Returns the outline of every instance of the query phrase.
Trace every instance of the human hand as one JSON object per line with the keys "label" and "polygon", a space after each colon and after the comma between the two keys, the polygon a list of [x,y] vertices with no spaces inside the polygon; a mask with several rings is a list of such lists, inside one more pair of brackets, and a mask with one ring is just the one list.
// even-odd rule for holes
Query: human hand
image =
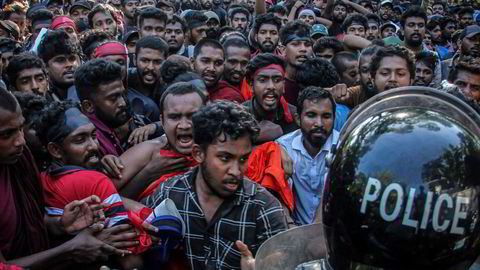
{"label": "human hand", "polygon": [[182,157],[177,158],[173,158],[169,156],[164,156],[159,153],[155,153],[151,160],[144,168],[149,172],[149,179],[157,179],[161,176],[167,174],[188,169],[187,162],[188,164],[188,160]]}
{"label": "human hand", "polygon": [[134,247],[139,245],[139,241],[135,240],[139,234],[132,225],[128,224],[117,225],[109,228],[103,229],[96,237],[103,242],[116,248],[125,248]]}
{"label": "human hand", "polygon": [[347,85],[345,84],[337,84],[331,88],[327,88],[331,93],[335,100],[340,100],[348,98],[349,92],[348,94]]}
{"label": "human hand", "polygon": [[103,206],[99,197],[95,195],[93,195],[81,200],[77,200],[73,201],[66,205],[64,209],[64,213],[62,219],[63,227],[66,233],[71,234],[75,234],[91,225],[96,221],[100,220],[105,219],[103,212]]}
{"label": "human hand", "polygon": [[70,247],[71,253],[70,253],[72,260],[78,263],[91,263],[100,260],[107,260],[109,255],[118,255],[123,256],[126,254],[131,254],[131,251],[119,249],[102,241],[95,236],[102,231],[105,225],[97,223],[84,230],[71,240],[67,242]]}
{"label": "human hand", "polygon": [[280,145],[281,153],[282,166],[284,170],[284,178],[287,179],[291,177],[293,173],[293,162],[292,158],[288,155],[287,151],[282,147]]}
{"label": "human hand", "polygon": [[153,123],[145,126],[134,129],[130,135],[128,139],[128,143],[131,145],[135,145],[144,141],[148,140],[149,136],[154,134],[156,132],[157,126]]}
{"label": "human hand", "polygon": [[297,9],[305,5],[302,1],[298,0],[297,0],[294,5],[294,6],[292,7]]}
{"label": "human hand", "polygon": [[121,171],[125,168],[120,158],[113,155],[105,155],[101,160],[102,170],[105,174],[111,178],[116,179],[121,179],[122,177]]}
{"label": "human hand", "polygon": [[243,241],[237,240],[236,245],[241,254],[241,262],[240,260],[241,268],[243,270],[255,270],[255,260],[251,252],[248,248],[249,247],[242,242]]}

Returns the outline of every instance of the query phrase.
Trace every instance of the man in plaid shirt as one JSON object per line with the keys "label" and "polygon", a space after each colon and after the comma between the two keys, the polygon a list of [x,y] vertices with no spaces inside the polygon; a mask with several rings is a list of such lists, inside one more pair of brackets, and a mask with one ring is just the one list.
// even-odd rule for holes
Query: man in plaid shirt
{"label": "man in plaid shirt", "polygon": [[270,237],[287,229],[286,217],[279,201],[264,188],[244,177],[244,172],[254,139],[260,130],[252,115],[241,105],[225,101],[219,101],[204,107],[193,115],[193,130],[194,144],[192,150],[192,156],[200,165],[185,174],[174,177],[165,182],[150,196],[144,201],[147,206],[154,208],[166,198],[173,199],[186,224],[185,251],[192,269],[241,269],[241,258],[243,267],[247,261],[253,262],[249,249],[255,255],[260,245]]}

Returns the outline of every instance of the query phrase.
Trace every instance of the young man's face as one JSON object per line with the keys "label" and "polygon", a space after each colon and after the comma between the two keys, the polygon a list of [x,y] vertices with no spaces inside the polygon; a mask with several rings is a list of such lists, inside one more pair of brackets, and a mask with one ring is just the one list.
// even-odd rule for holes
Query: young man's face
{"label": "young man's face", "polygon": [[411,85],[413,79],[409,71],[407,61],[401,57],[395,56],[391,56],[385,57],[380,61],[379,67],[375,74],[373,81],[377,91],[380,92],[399,87],[407,86]]}
{"label": "young man's face", "polygon": [[140,4],[143,8],[144,7],[148,6],[155,7],[156,3],[156,1],[154,0],[141,0]]}
{"label": "young man's face", "polygon": [[200,3],[202,7],[202,9],[206,10],[210,10],[213,6],[213,0],[200,0]]}
{"label": "young man's face", "polygon": [[311,26],[315,23],[315,17],[311,15],[303,14],[297,18],[302,21]]}
{"label": "young man's face", "polygon": [[242,13],[239,12],[235,14],[231,20],[231,26],[236,30],[241,32],[245,31],[248,24],[248,20],[247,16],[243,13]]}
{"label": "young man's face", "polygon": [[285,53],[288,64],[292,66],[297,67],[304,63],[305,61],[313,56],[312,46],[312,42],[310,41],[306,41],[294,40],[289,42],[286,46]]}
{"label": "young man's face", "polygon": [[115,37],[117,33],[117,24],[115,20],[111,15],[110,13],[98,12],[93,16],[92,20],[93,22],[93,28],[96,29],[101,30],[108,33],[112,36]]}
{"label": "young man's face", "polygon": [[347,27],[346,34],[351,35],[359,36],[360,37],[365,38],[366,30],[364,26],[359,24],[354,23]]}
{"label": "young man's face", "polygon": [[36,21],[33,25],[32,23],[32,41],[35,41],[42,28],[44,28],[49,29],[51,25],[51,22],[45,22],[41,21],[39,22]]}
{"label": "young man's face", "polygon": [[142,25],[139,25],[139,32],[140,38],[147,36],[153,35],[163,39],[165,36],[165,29],[166,23],[165,21],[161,21],[154,18],[145,18],[142,23]]}
{"label": "young man's face", "polygon": [[60,158],[65,165],[81,166],[87,169],[95,169],[99,163],[101,155],[98,146],[99,143],[96,136],[96,127],[91,123],[81,126],[76,129],[66,137],[60,146],[61,150],[58,153]]}
{"label": "young man's face", "polygon": [[88,13],[91,11],[87,9],[79,6],[80,7],[76,7],[70,11],[69,17],[73,20],[76,21],[82,20],[87,21],[88,19]]}
{"label": "young man's face", "polygon": [[316,53],[315,56],[326,60],[330,62],[333,58],[335,54],[334,49],[330,48],[326,48]]}
{"label": "young man's face", "polygon": [[463,27],[461,28],[463,28],[467,27],[465,26],[473,25],[473,14],[471,13],[466,13],[459,16],[460,25]]}
{"label": "young man's face", "polygon": [[374,21],[369,21],[368,24],[368,28],[366,31],[366,39],[370,41],[372,41],[379,38],[380,34],[379,27],[378,23]]}
{"label": "young man's face", "polygon": [[476,34],[476,35],[470,37],[466,37],[462,39],[460,49],[461,49],[461,53],[464,54],[479,56],[480,54],[480,34]]}
{"label": "young man's face", "polygon": [[192,150],[193,140],[193,134],[192,115],[200,109],[203,105],[201,97],[196,93],[188,93],[190,94],[176,95],[170,94],[164,99],[163,110],[161,118],[163,128],[167,137],[169,144],[173,149],[179,153],[186,155],[190,155]]}
{"label": "young man's face", "polygon": [[127,0],[125,3],[123,10],[126,17],[130,19],[134,19],[135,12],[138,7],[139,7],[140,3],[139,1],[135,0]]}
{"label": "young man's face", "polygon": [[371,79],[370,68],[370,63],[373,56],[374,55],[362,55],[359,60],[359,65],[360,81],[364,91],[372,91],[374,87]]}
{"label": "young man's face", "polygon": [[333,19],[338,23],[342,23],[345,19],[347,15],[347,10],[345,6],[341,5],[336,5],[333,10]]}
{"label": "young man's face", "polygon": [[359,69],[359,62],[356,60],[343,60],[345,68],[346,68],[344,72],[340,75],[342,82],[346,84],[349,87],[354,86],[358,84],[360,80],[360,76],[358,71]]}
{"label": "young man's face", "polygon": [[223,75],[225,80],[229,82],[230,84],[238,86],[244,78],[246,70],[247,65],[251,56],[249,48],[243,48],[232,46],[226,48],[226,58],[224,66],[224,73]]}
{"label": "young man's face", "polygon": [[62,3],[56,2],[51,2],[46,8],[54,14],[54,16],[58,16],[63,15],[63,7]]}
{"label": "young man's face", "polygon": [[429,31],[432,41],[434,44],[438,44],[442,42],[442,31],[439,24],[435,28],[430,31]]}
{"label": "young man's face", "polygon": [[422,43],[425,37],[426,28],[425,27],[425,21],[423,18],[419,17],[410,17],[406,19],[404,27],[405,43],[410,46],[416,47],[421,46]]}
{"label": "young man's face", "polygon": [[33,67],[19,71],[17,78],[15,82],[15,90],[22,92],[28,92],[40,95],[41,96],[45,96],[47,92],[49,87],[48,78],[47,76],[41,68]]}
{"label": "young man's face", "polygon": [[446,25],[444,30],[443,31],[444,37],[449,40],[450,38],[451,40],[452,36],[456,30],[457,28],[455,23],[453,22],[448,22]]}
{"label": "young man's face", "polygon": [[392,17],[393,13],[393,6],[392,6],[388,4],[381,6],[379,10],[379,14],[382,20],[386,21],[390,19]]}
{"label": "young man's face", "polygon": [[80,59],[78,55],[74,54],[68,55],[58,55],[49,60],[47,64],[47,69],[49,73],[50,79],[55,84],[66,87],[73,85],[74,81],[74,73],[80,64]]}
{"label": "young man's face", "polygon": [[332,132],[334,119],[334,115],[332,103],[329,99],[320,99],[318,100],[305,100],[303,103],[303,109],[301,114],[299,117],[300,127],[303,135],[305,139],[303,143],[308,144],[313,148],[321,148],[324,144]]}
{"label": "young man's face", "polygon": [[25,144],[26,144],[24,136],[23,128],[25,120],[22,115],[22,112],[18,104],[15,112],[11,112],[7,110],[0,108],[0,164],[12,164],[16,163],[23,153]]}
{"label": "young man's face", "polygon": [[265,69],[257,73],[253,79],[253,91],[256,105],[265,112],[273,112],[277,110],[280,103],[280,99],[284,94],[284,78],[281,72],[275,69]]}
{"label": "young man's face", "polygon": [[434,70],[433,70],[429,67],[423,62],[421,61],[417,61],[416,64],[415,78],[414,85],[419,86],[429,86],[433,79]]}
{"label": "young man's face", "polygon": [[443,16],[444,14],[444,10],[443,5],[442,5],[436,4],[438,5],[433,5],[432,10],[433,15],[438,15]]}
{"label": "young man's face", "polygon": [[386,38],[392,36],[394,36],[396,32],[396,31],[395,27],[391,26],[389,26],[385,27],[382,31],[382,38]]}
{"label": "young man's face", "polygon": [[277,17],[281,20],[282,24],[283,27],[287,22],[288,24],[288,18],[286,14],[282,15],[281,13],[274,13],[276,17]]}
{"label": "young man's face", "polygon": [[75,29],[71,26],[67,25],[62,25],[64,26],[61,26],[57,29],[63,29],[67,34],[72,41],[76,43],[78,42],[78,37]]}
{"label": "young man's face", "polygon": [[457,76],[457,77],[452,83],[454,84],[460,89],[467,95],[474,99],[475,101],[480,102],[480,74],[475,74],[471,72],[464,70],[459,70]]}
{"label": "young man's face", "polygon": [[138,73],[143,84],[149,86],[154,86],[160,78],[160,71],[161,65],[165,59],[165,54],[157,50],[149,48],[141,48],[136,56],[136,61]]}
{"label": "young man's face", "polygon": [[222,75],[224,71],[224,53],[221,49],[208,46],[204,46],[193,62],[194,70],[197,74],[201,75],[208,89],[216,86]]}
{"label": "young man's face", "polygon": [[240,187],[243,183],[243,178],[249,156],[252,150],[252,142],[249,136],[245,135],[234,140],[227,136],[222,134],[222,140],[217,140],[212,144],[208,145],[204,151],[198,144],[193,147],[197,150],[193,151],[193,156],[200,165],[202,176],[211,193],[220,198],[227,198],[233,195]]}
{"label": "young man's face", "polygon": [[202,39],[206,37],[206,35],[207,25],[202,25],[191,29],[191,43],[196,44]]}
{"label": "young man's face", "polygon": [[21,13],[13,12],[15,13],[11,13],[9,17],[7,19],[12,21],[15,23],[16,23],[20,30],[20,36],[21,36],[25,35],[26,25],[26,15],[25,13]]}
{"label": "young man's face", "polygon": [[175,22],[174,24],[170,23],[166,25],[165,34],[165,39],[169,46],[169,50],[171,53],[175,53],[181,48],[184,43],[185,39],[185,34],[180,23],[179,22]]}
{"label": "young man's face", "polygon": [[256,39],[262,53],[270,53],[274,52],[275,49],[278,44],[279,38],[279,34],[277,26],[270,24],[262,24],[259,29]]}
{"label": "young man's face", "polygon": [[103,84],[98,86],[97,93],[93,97],[92,102],[94,106],[94,112],[97,117],[105,124],[111,128],[116,128],[124,124],[128,121],[129,117],[127,110],[127,100],[126,91],[121,77],[120,79],[114,81],[110,83]]}

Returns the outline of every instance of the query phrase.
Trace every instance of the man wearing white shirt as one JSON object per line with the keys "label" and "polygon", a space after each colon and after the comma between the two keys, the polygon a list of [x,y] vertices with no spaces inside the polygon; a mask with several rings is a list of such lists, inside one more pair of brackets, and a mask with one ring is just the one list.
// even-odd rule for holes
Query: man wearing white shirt
{"label": "man wearing white shirt", "polygon": [[324,181],[327,170],[325,160],[326,155],[331,151],[332,145],[337,144],[339,135],[337,131],[333,130],[333,126],[335,115],[335,103],[331,94],[327,91],[319,87],[315,87],[311,86],[304,89],[299,95],[296,118],[297,123],[301,128],[281,137],[276,141],[285,148],[292,159],[294,168],[292,177],[291,178],[295,195],[295,208],[292,217],[297,225],[312,224],[315,220],[317,209],[320,205],[324,185]]}

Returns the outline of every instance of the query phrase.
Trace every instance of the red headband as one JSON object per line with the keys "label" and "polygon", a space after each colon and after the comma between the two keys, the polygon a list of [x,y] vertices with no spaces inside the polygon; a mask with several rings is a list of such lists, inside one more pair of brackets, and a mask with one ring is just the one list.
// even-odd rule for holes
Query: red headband
{"label": "red headband", "polygon": [[51,29],[55,30],[56,29],[60,28],[62,26],[68,26],[72,27],[75,31],[77,31],[76,26],[74,21],[72,20],[67,16],[59,16],[55,18],[54,19],[51,24]]}
{"label": "red headband", "polygon": [[104,57],[110,55],[120,55],[124,57],[126,61],[128,57],[128,52],[125,46],[122,44],[118,42],[107,42],[97,47],[95,51],[95,58],[99,58]]}
{"label": "red headband", "polygon": [[279,71],[282,75],[283,78],[285,75],[284,67],[278,64],[271,64],[267,66],[259,69],[254,73],[254,77],[255,77],[261,72],[268,69],[273,69]]}

